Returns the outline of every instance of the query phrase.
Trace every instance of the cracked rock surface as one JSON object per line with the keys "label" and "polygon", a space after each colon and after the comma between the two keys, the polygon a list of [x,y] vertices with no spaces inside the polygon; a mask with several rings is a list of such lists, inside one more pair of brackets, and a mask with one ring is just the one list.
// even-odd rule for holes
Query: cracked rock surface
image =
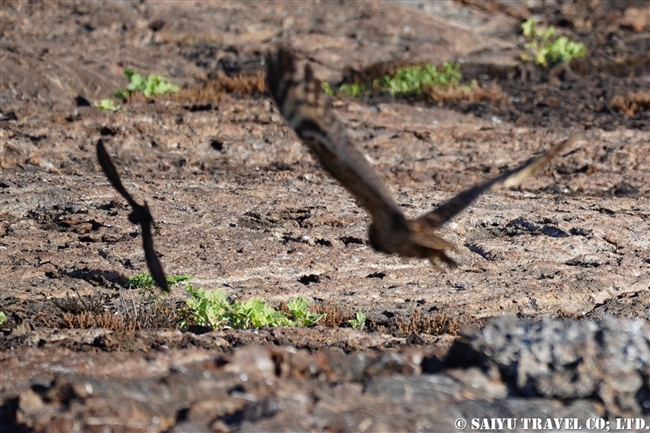
{"label": "cracked rock surface", "polygon": [[506,418],[556,418],[577,418],[584,427],[590,418],[647,417],[650,412],[650,390],[647,377],[650,370],[650,329],[645,321],[610,318],[601,321],[549,320],[532,322],[505,316],[493,320],[480,330],[470,330],[441,357],[426,347],[413,347],[400,351],[346,353],[336,348],[314,350],[253,345],[233,350],[229,355],[216,355],[210,351],[161,350],[139,357],[116,352],[87,354],[82,361],[71,361],[68,353],[58,352],[54,357],[36,349],[23,349],[3,354],[2,362],[13,389],[2,388],[3,395],[12,394],[2,407],[6,418],[12,410],[19,426],[37,431],[66,431],[118,424],[125,429],[171,431],[235,430],[240,431],[273,431],[277,430],[402,431],[425,430],[451,432],[457,419]]}

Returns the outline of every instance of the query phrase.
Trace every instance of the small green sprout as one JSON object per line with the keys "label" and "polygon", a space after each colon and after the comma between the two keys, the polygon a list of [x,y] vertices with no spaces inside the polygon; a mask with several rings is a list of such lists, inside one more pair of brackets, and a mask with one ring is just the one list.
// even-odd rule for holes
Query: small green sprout
{"label": "small green sprout", "polygon": [[166,280],[169,286],[172,286],[184,281],[188,281],[194,278],[190,275],[176,275],[174,276],[166,276]]}
{"label": "small green sprout", "polygon": [[[154,287],[156,285],[151,274],[147,272],[143,272],[128,278],[127,282],[125,283],[125,287],[142,288]],[[167,283],[171,286],[179,283],[185,281],[191,280],[193,277],[189,275],[177,275],[175,276],[166,276]]]}
{"label": "small green sprout", "polygon": [[2,325],[7,319],[6,314],[4,312],[0,311],[0,325]]}
{"label": "small green sprout", "polygon": [[[147,272],[143,272],[128,278],[124,285],[127,288],[135,288],[139,289],[139,294],[148,297],[150,301],[155,301],[159,299],[160,293],[154,290],[156,284],[151,274]],[[191,280],[193,277],[189,275],[177,275],[175,276],[166,276],[166,280],[169,287],[170,287],[181,282]]]}
{"label": "small green sprout", "polygon": [[352,83],[350,84],[344,84],[340,86],[339,91],[342,94],[353,97],[357,97],[362,95],[366,93],[367,88],[366,84]]}
{"label": "small green sprout", "polygon": [[326,95],[331,97],[332,96],[334,95],[334,92],[331,87],[329,83],[324,81],[325,82],[321,82],[321,86]]}
{"label": "small green sprout", "polygon": [[[219,329],[226,326],[236,329],[242,329],[259,328],[265,326],[311,326],[323,318],[325,314],[316,314],[309,312],[308,303],[304,298],[299,297],[289,302],[288,307],[293,318],[283,312],[272,308],[259,298],[252,298],[247,301],[230,303],[225,292],[221,289],[210,291],[188,287],[188,291],[193,297],[186,301],[188,319],[192,317],[198,325],[214,329]],[[185,320],[182,326],[188,326]]]}
{"label": "small green sprout", "polygon": [[289,302],[287,306],[294,318],[294,323],[298,326],[302,326],[307,327],[315,324],[319,321],[325,317],[325,314],[316,314],[309,311],[308,305],[308,301],[301,297],[297,297]]}
{"label": "small green sprout", "polygon": [[544,40],[548,40],[552,36],[555,34],[555,29],[553,26],[541,32],[538,32],[537,29],[538,22],[534,18],[530,18],[521,25],[523,35],[529,39],[539,38]]}
{"label": "small green sprout", "polygon": [[130,82],[126,89],[119,90],[113,95],[116,97],[125,100],[132,94],[136,92],[141,91],[145,97],[149,97],[159,95],[178,92],[180,88],[179,86],[172,83],[160,75],[152,74],[146,79],[141,75],[131,70],[128,69],[124,70],[124,74],[130,81]]}
{"label": "small green sprout", "polygon": [[140,289],[147,288],[155,286],[155,283],[153,279],[151,274],[147,272],[143,272],[130,277],[129,277],[125,284],[124,283],[125,287],[131,287]]}
{"label": "small green sprout", "polygon": [[573,41],[564,36],[551,40],[556,32],[554,25],[539,31],[537,27],[538,23],[535,19],[531,18],[521,25],[523,35],[526,37],[527,41],[524,45],[533,54],[532,58],[529,53],[522,53],[521,58],[526,61],[534,60],[536,64],[545,67],[561,61],[567,63],[574,59],[580,58],[586,56],[586,46],[582,43]]}
{"label": "small green sprout", "polygon": [[584,44],[577,42],[571,40],[565,36],[561,36],[552,43],[549,47],[549,54],[551,58],[556,61],[560,60],[564,62],[569,62],[574,59],[586,56],[586,49]]}
{"label": "small green sprout", "polygon": [[361,312],[357,312],[356,315],[356,319],[352,319],[348,321],[352,328],[357,330],[361,330],[365,328],[366,322],[366,316]]}
{"label": "small green sprout", "polygon": [[121,105],[116,105],[114,101],[110,99],[103,99],[100,101],[96,101],[93,105],[101,110],[102,110],[115,112],[121,108]]}

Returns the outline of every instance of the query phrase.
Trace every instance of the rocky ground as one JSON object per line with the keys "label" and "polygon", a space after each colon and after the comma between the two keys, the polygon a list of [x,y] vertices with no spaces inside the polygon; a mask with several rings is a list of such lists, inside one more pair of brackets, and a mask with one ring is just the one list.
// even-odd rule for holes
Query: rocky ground
{"label": "rocky ground", "polygon": [[[467,421],[467,430],[489,430],[483,421],[499,417],[518,420],[504,431],[522,430],[533,419],[577,418],[584,429],[634,431],[624,418],[650,422],[650,205],[650,107],[632,100],[650,89],[650,9],[644,1],[491,2],[466,0],[424,3],[274,2],[3,2],[1,7],[0,104],[0,309],[8,318],[0,327],[0,431],[459,431],[458,418]],[[280,41],[313,64],[318,77],[335,85],[397,64],[459,61],[464,78],[503,95],[492,100],[434,103],[419,97],[335,97],[335,108],[409,217],[417,216],[472,185],[517,165],[576,131],[586,131],[587,140],[556,158],[546,170],[516,189],[489,192],[440,232],[458,246],[456,271],[378,254],[367,245],[368,217],[347,192],[322,172],[262,90],[263,54]],[[233,301],[259,297],[276,307],[300,295],[329,319],[316,327],[207,331],[197,327],[181,331],[178,310],[189,296],[186,282],[158,302],[121,286],[127,277],[146,269],[138,228],[127,221],[128,207],[112,188],[96,162],[94,143],[102,137],[127,187],[140,202],[146,199],[157,222],[153,240],[167,274],[192,274],[191,286],[209,289],[224,288]],[[531,16],[586,44],[589,56],[547,73],[521,60],[521,23]],[[113,114],[91,106],[126,85],[123,69],[163,75],[184,88],[175,96],[132,99]],[[369,317],[365,331],[351,330],[346,321],[360,310]],[[570,430],[574,425],[551,425],[546,430]]]}

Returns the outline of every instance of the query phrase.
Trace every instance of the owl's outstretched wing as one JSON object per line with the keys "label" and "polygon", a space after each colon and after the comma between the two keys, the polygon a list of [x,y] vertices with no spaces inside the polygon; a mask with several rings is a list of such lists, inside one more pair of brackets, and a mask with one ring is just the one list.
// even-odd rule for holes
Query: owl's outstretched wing
{"label": "owl's outstretched wing", "polygon": [[398,243],[409,235],[407,222],[383,183],[364,156],[352,143],[344,125],[334,114],[329,99],[322,89],[320,81],[314,77],[311,67],[307,64],[303,69],[298,68],[293,54],[285,48],[279,48],[277,52],[267,54],[267,88],[287,122],[309,149],[314,158],[343,186],[347,189],[370,214],[378,231],[394,238]]}
{"label": "owl's outstretched wing", "polygon": [[132,208],[132,212],[129,215],[129,221],[133,223],[141,225],[144,252],[147,265],[155,282],[164,292],[168,293],[169,289],[162,266],[154,249],[151,231],[151,227],[153,224],[153,218],[145,201],[144,206],[138,204],[127,191],[123,185],[115,167],[107,152],[101,139],[96,144],[97,155],[100,165],[109,180],[116,190],[125,198]]}
{"label": "owl's outstretched wing", "polygon": [[571,136],[561,143],[555,146],[541,155],[530,159],[515,169],[509,170],[492,179],[463,191],[458,194],[432,211],[422,216],[415,221],[420,220],[426,221],[430,228],[438,228],[469,206],[478,197],[487,190],[505,188],[515,186],[534,174],[554,157],[564,149],[583,139],[583,134],[579,133]]}

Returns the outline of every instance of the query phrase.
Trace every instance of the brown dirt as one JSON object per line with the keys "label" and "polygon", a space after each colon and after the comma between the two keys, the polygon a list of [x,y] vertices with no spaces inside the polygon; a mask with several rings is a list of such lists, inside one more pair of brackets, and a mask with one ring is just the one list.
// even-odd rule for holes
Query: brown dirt
{"label": "brown dirt", "polygon": [[[114,431],[216,431],[290,428],[294,414],[314,417],[309,429],[335,431],[416,429],[415,417],[395,422],[404,401],[392,408],[380,378],[398,372],[412,380],[444,356],[464,325],[483,326],[491,318],[507,314],[533,320],[556,317],[599,319],[605,314],[650,320],[647,303],[650,280],[650,111],[647,101],[650,65],[650,14],[645,3],[568,1],[554,7],[524,6],[503,2],[433,2],[419,8],[386,3],[270,2],[5,2],[1,5],[0,124],[0,309],[10,318],[2,327],[0,425],[20,431],[91,431],[105,425]],[[398,64],[459,60],[465,81],[476,80],[484,89],[498,89],[508,98],[431,102],[424,97],[339,98],[334,104],[356,143],[369,157],[408,215],[417,216],[465,188],[514,166],[578,130],[587,130],[588,141],[554,160],[546,170],[516,190],[489,192],[441,232],[458,247],[459,270],[437,269],[427,263],[376,254],[367,244],[368,215],[310,157],[263,91],[263,53],[280,40],[314,63],[317,75],[335,85]],[[173,287],[173,294],[157,304],[122,286],[127,277],[146,269],[138,229],[127,221],[128,207],[111,187],[95,160],[94,143],[102,137],[127,187],[139,201],[146,199],[156,220],[155,245],[167,274],[193,274],[191,284],[208,289],[223,288],[234,301],[259,296],[276,307],[299,295],[331,316],[326,324],[307,329],[263,329],[258,331],[180,332],[177,310],[189,295],[183,285]],[[588,47],[589,57],[547,73],[521,61],[520,23],[532,14]],[[127,84],[121,73],[123,69],[162,74],[185,88],[171,97],[133,98],[112,114],[89,105]],[[189,393],[203,374],[219,378],[190,399],[191,405],[157,405],[157,394],[146,409],[120,407],[120,394],[152,396],[183,375]],[[261,361],[249,372],[254,382],[242,385],[233,375],[255,357],[271,360],[280,387],[274,389]],[[570,402],[549,399],[532,405],[557,414],[577,412]],[[369,329],[359,332],[345,326],[357,310],[368,315]],[[117,380],[101,401],[88,396],[84,377],[100,389]],[[278,395],[290,396],[299,409],[273,406]],[[353,373],[356,357],[370,357],[363,370]],[[454,399],[455,408],[474,397]],[[97,413],[108,404],[115,413]]]}

